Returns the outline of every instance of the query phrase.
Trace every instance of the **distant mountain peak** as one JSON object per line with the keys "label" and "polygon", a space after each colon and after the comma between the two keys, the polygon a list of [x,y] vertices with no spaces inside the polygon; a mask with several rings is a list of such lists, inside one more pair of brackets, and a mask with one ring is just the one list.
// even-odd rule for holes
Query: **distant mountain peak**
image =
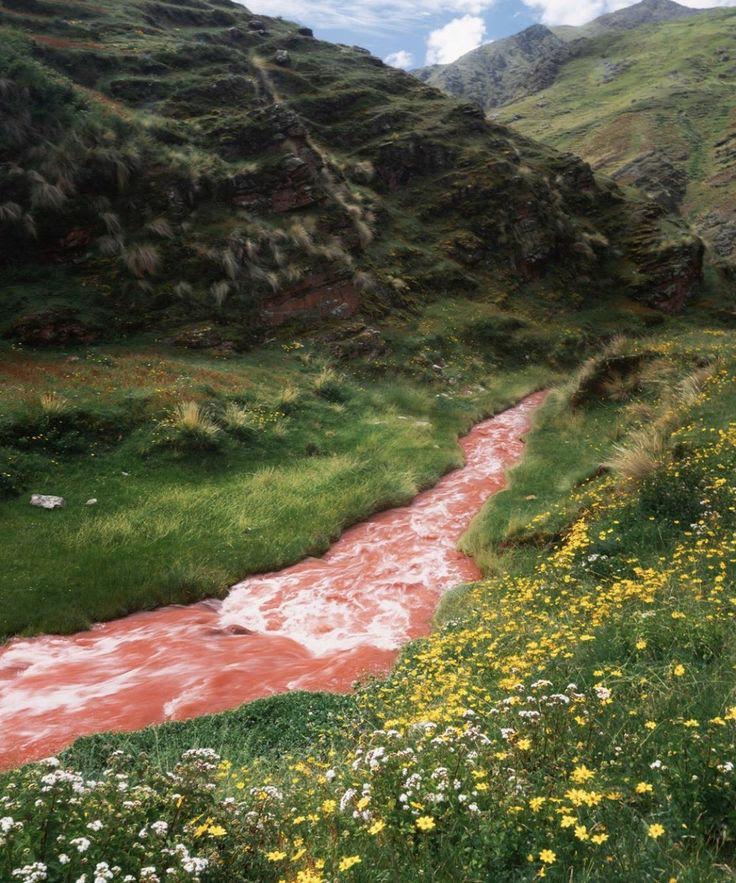
{"label": "distant mountain peak", "polygon": [[452,64],[435,66],[413,71],[414,76],[457,97],[464,97],[488,109],[498,106],[533,91],[539,91],[552,83],[561,64],[569,58],[570,50],[565,41],[544,24],[535,24],[516,34],[484,45],[466,54]]}
{"label": "distant mountain peak", "polygon": [[691,8],[670,0],[641,0],[641,2],[601,16],[578,29],[583,37],[609,29],[629,29],[648,24],[673,20],[700,13],[704,10]]}

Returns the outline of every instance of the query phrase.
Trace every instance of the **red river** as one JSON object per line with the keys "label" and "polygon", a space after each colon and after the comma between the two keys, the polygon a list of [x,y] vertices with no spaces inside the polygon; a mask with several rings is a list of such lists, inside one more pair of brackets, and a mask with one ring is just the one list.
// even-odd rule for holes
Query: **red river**
{"label": "red river", "polygon": [[476,425],[461,441],[466,465],[450,473],[407,506],[383,512],[347,530],[322,559],[307,559],[280,572],[250,577],[233,588],[225,600],[165,608],[106,623],[76,635],[15,639],[0,648],[0,768],[48,756],[83,735],[107,730],[126,731],[169,720],[179,720],[231,708],[249,700],[288,690],[347,691],[362,674],[387,672],[403,643],[428,632],[439,598],[448,588],[480,578],[475,562],[457,551],[455,544],[487,497],[504,486],[506,469],[520,458],[532,414],[545,395],[536,392],[512,409]]}

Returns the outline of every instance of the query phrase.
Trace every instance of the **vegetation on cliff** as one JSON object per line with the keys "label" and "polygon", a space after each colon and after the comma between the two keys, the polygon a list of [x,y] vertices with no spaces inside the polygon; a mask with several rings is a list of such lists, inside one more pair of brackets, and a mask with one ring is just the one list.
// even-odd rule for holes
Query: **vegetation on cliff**
{"label": "vegetation on cliff", "polygon": [[613,183],[597,181],[583,162],[558,154],[485,120],[473,106],[452,101],[361,51],[316,41],[305,28],[253,14],[229,0],[170,4],[138,0],[124,4],[38,1],[33,4],[7,3],[0,8],[0,113],[2,117],[0,194],[4,291],[0,331],[27,344],[84,342],[153,327],[177,328],[203,318],[231,326],[237,347],[262,338],[264,331],[296,317],[336,320],[354,314],[378,316],[444,295],[497,292],[516,297],[529,282],[563,292],[566,303],[624,290],[650,303],[679,306],[698,282],[700,246],[681,223],[635,199],[627,201]]}

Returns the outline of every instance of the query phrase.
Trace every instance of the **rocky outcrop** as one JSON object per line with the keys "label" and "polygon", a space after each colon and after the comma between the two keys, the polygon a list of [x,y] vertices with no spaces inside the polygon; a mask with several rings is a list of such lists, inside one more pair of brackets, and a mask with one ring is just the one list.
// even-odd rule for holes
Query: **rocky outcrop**
{"label": "rocky outcrop", "polygon": [[345,319],[355,315],[361,305],[361,294],[352,279],[323,275],[311,276],[264,303],[260,315],[266,325],[277,326],[298,318],[303,320],[314,319]]}
{"label": "rocky outcrop", "polygon": [[438,173],[451,167],[455,152],[443,142],[432,140],[413,133],[401,139],[393,139],[379,146],[377,153],[376,166],[377,177],[384,186],[390,190],[396,190],[408,184],[414,178]]}
{"label": "rocky outcrop", "polygon": [[699,237],[680,228],[674,227],[662,207],[653,203],[642,207],[637,214],[636,223],[629,235],[628,250],[637,263],[637,277],[632,288],[638,298],[649,305],[661,310],[672,313],[679,311],[696,290],[701,278],[705,246]]}
{"label": "rocky outcrop", "polygon": [[562,65],[571,55],[570,47],[544,25],[535,25],[516,35],[482,46],[449,65],[429,67],[413,72],[422,81],[441,89],[451,95],[471,100],[487,110],[501,106],[524,96],[536,93],[553,83]]}
{"label": "rocky outcrop", "polygon": [[23,315],[13,322],[6,332],[5,337],[33,347],[53,347],[89,344],[100,338],[99,330],[82,320],[75,309],[67,307],[59,307]]}
{"label": "rocky outcrop", "polygon": [[39,508],[50,510],[60,509],[65,507],[66,503],[63,497],[53,495],[37,494],[33,494],[30,499],[30,505]]}
{"label": "rocky outcrop", "polygon": [[664,153],[657,149],[644,153],[622,167],[613,174],[614,179],[622,183],[629,184],[638,188],[650,199],[672,212],[678,212],[686,195],[688,183],[687,175],[683,168],[676,164]]}

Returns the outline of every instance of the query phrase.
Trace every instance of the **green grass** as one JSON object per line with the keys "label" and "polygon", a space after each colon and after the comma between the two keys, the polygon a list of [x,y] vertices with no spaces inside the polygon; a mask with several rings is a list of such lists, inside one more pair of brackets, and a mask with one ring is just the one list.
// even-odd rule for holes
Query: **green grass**
{"label": "green grass", "polygon": [[[656,353],[666,385],[644,371],[627,401],[605,403],[598,395],[582,395],[591,372],[579,375],[566,413],[579,430],[567,442],[583,458],[623,412],[648,407],[658,419],[666,416],[671,432],[661,461],[645,480],[633,482],[609,473],[571,488],[572,462],[564,451],[556,497],[547,478],[561,449],[545,440],[545,425],[563,433],[562,403],[544,413],[531,440],[547,469],[538,471],[548,510],[567,513],[568,524],[540,546],[507,546],[492,576],[456,595],[435,634],[408,647],[389,679],[367,684],[351,698],[294,695],[262,701],[230,713],[129,734],[82,740],[62,757],[64,765],[94,779],[60,817],[55,802],[66,801],[70,785],[52,774],[43,792],[44,765],[5,776],[5,811],[25,826],[10,833],[7,870],[38,859],[57,871],[60,845],[70,853],[75,874],[85,866],[70,842],[82,835],[92,841],[84,862],[115,861],[128,872],[179,861],[163,851],[175,842],[209,863],[202,880],[376,881],[536,879],[602,881],[659,879],[709,883],[732,876],[736,793],[731,767],[736,716],[733,673],[734,493],[728,478],[736,464],[736,351],[731,333],[714,330],[686,330],[627,345],[626,353]],[[692,397],[675,384],[705,358],[712,371]],[[178,753],[191,747],[215,747],[222,757],[190,756],[175,764]],[[511,488],[518,494],[534,484],[521,469]],[[156,820],[168,823],[166,834],[153,834]],[[102,835],[88,828],[90,819],[102,821]],[[509,508],[500,496],[490,507]]]}
{"label": "green grass", "polygon": [[[281,568],[306,556],[322,554],[346,527],[375,511],[405,503],[461,461],[457,437],[482,415],[493,413],[543,385],[554,374],[548,367],[532,367],[518,374],[501,373],[471,394],[452,399],[409,379],[370,379],[333,372],[327,385],[318,364],[305,363],[280,349],[218,363],[191,356],[167,356],[97,351],[66,376],[57,377],[53,400],[62,402],[61,413],[45,413],[40,405],[36,371],[43,366],[58,371],[58,360],[16,362],[16,372],[32,371],[20,400],[8,403],[4,416],[6,461],[23,494],[1,502],[5,538],[0,555],[4,576],[0,635],[72,631],[137,610],[221,595],[234,583],[252,573]],[[177,403],[198,399],[217,435],[204,439],[167,422]],[[48,512],[28,506],[30,492],[61,494],[67,501],[66,509]],[[249,432],[227,424],[227,402],[239,401],[249,419]],[[279,412],[281,392],[291,384],[298,390],[297,399]],[[128,376],[129,388],[108,389]]]}

